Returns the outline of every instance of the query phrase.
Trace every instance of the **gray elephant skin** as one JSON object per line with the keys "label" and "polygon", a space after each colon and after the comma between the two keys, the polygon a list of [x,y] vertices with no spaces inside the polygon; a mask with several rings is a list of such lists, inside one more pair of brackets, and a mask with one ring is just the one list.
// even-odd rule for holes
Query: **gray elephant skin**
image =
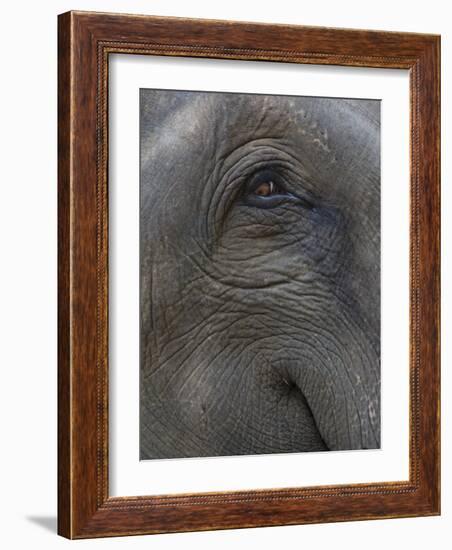
{"label": "gray elephant skin", "polygon": [[140,94],[140,459],[152,459],[336,450],[374,449],[380,447],[380,101],[141,89]]}

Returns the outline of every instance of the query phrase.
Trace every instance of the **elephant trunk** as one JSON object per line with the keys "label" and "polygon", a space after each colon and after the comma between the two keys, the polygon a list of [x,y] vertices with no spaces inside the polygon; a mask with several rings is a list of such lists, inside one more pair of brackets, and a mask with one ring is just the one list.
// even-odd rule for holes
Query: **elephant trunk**
{"label": "elephant trunk", "polygon": [[320,363],[311,359],[299,361],[289,368],[290,376],[303,395],[311,411],[317,427],[322,438],[329,450],[366,449],[380,449],[380,386],[379,369],[374,368],[378,363],[378,357],[371,357],[350,353],[350,365],[337,355],[327,352]]}

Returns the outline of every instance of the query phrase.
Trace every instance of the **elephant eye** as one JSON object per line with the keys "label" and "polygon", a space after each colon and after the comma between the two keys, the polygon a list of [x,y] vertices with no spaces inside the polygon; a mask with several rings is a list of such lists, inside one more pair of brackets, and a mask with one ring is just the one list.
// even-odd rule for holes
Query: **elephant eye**
{"label": "elephant eye", "polygon": [[242,195],[242,203],[248,206],[260,208],[273,208],[286,201],[295,197],[286,191],[278,175],[271,171],[266,170],[253,175],[246,183]]}
{"label": "elephant eye", "polygon": [[271,180],[260,183],[259,186],[255,189],[254,194],[255,194],[259,196],[269,196],[274,194],[278,192],[279,190],[277,185]]}

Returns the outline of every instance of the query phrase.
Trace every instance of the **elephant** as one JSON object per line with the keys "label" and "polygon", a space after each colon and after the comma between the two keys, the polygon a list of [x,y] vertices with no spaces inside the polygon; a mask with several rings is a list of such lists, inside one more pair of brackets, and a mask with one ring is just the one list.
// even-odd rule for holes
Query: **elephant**
{"label": "elephant", "polygon": [[156,459],[375,449],[380,448],[380,100],[192,91],[140,89],[140,460]]}

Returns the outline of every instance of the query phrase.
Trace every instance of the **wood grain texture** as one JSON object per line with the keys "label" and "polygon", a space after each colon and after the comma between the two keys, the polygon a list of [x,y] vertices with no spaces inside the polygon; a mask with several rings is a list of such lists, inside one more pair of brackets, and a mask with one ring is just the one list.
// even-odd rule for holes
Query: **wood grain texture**
{"label": "wood grain texture", "polygon": [[70,161],[71,156],[70,143],[71,126],[70,119],[71,106],[70,61],[70,32],[67,32],[70,15],[66,14],[59,18],[58,51],[58,163],[58,528],[59,532],[67,534],[71,533],[70,516],[66,511],[71,509],[71,455],[70,450],[71,428],[70,393],[70,303],[71,299],[69,270],[70,264],[70,185],[71,178]]}
{"label": "wood grain texture", "polygon": [[[430,35],[351,30],[110,14],[71,12],[59,16],[59,131],[58,135],[59,235],[59,372],[59,421],[58,530],[61,535],[72,538],[339,521],[438,514],[440,505],[439,460],[439,210],[440,206],[439,185],[439,37]],[[410,69],[411,92],[410,366],[410,480],[386,483],[203,494],[113,498],[108,496],[108,97],[108,56],[112,53],[189,56]]]}

